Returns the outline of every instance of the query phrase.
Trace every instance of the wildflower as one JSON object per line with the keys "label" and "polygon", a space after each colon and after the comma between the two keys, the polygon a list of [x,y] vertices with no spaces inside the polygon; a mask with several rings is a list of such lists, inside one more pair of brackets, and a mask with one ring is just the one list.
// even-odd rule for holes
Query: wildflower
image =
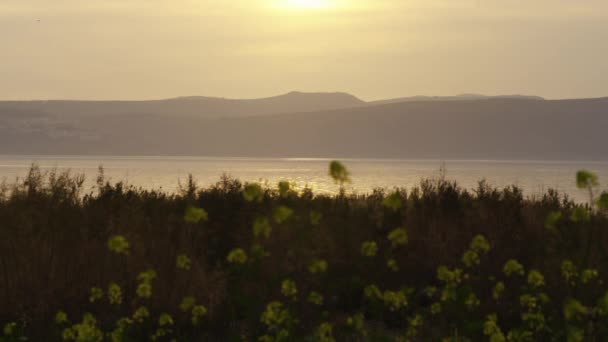
{"label": "wildflower", "polygon": [[246,184],[243,191],[243,197],[244,197],[246,201],[251,202],[255,201],[256,202],[260,202],[262,201],[264,197],[264,193],[261,186],[259,184],[255,183],[249,183],[251,184]]}
{"label": "wildflower", "polygon": [[336,184],[340,184],[341,186],[345,183],[349,183],[351,181],[350,178],[350,173],[343,164],[338,161],[332,161],[330,164],[329,170],[329,174]]}
{"label": "wildflower", "polygon": [[586,208],[582,207],[577,207],[573,209],[573,210],[570,217],[571,221],[576,222],[585,222],[589,221],[590,217],[589,211]]}
{"label": "wildflower", "polygon": [[561,273],[564,278],[569,284],[574,285],[578,276],[578,272],[576,267],[572,261],[568,260],[564,260],[561,265]]}
{"label": "wildflower", "polygon": [[125,237],[121,235],[113,235],[108,241],[108,248],[113,252],[119,254],[128,254],[129,250],[129,244]]}
{"label": "wildflower", "polygon": [[581,279],[583,284],[586,284],[595,279],[599,276],[599,272],[595,269],[586,269],[582,272]]}
{"label": "wildflower", "polygon": [[62,330],[62,340],[66,341],[71,340],[75,340],[75,333],[73,329],[68,327]]}
{"label": "wildflower", "polygon": [[177,268],[185,270],[190,270],[191,266],[191,260],[188,256],[184,254],[181,254],[177,256],[176,260],[176,264]]}
{"label": "wildflower", "polygon": [[311,303],[319,306],[323,304],[324,300],[323,296],[320,293],[313,291],[309,294],[307,301]]}
{"label": "wildflower", "polygon": [[133,322],[128,318],[120,318],[116,323],[116,327],[113,331],[109,333],[110,340],[113,342],[119,342],[123,341],[126,328]]}
{"label": "wildflower", "polygon": [[308,268],[309,272],[313,274],[325,273],[328,267],[327,261],[326,261],[322,259],[316,259],[311,262],[311,263]]}
{"label": "wildflower", "polygon": [[144,320],[150,316],[150,314],[147,308],[142,306],[143,307],[139,307],[134,313],[133,316],[133,320],[139,323],[143,323]]}
{"label": "wildflower", "polygon": [[598,313],[603,316],[607,316],[608,314],[608,293],[607,291],[599,300],[597,305],[598,311]]}
{"label": "wildflower", "polygon": [[69,322],[68,321],[68,317],[66,313],[62,311],[58,311],[55,316],[55,323],[58,325]]}
{"label": "wildflower", "polygon": [[396,311],[408,305],[408,301],[406,296],[403,291],[388,291],[388,290],[384,292],[383,297],[382,296],[385,306],[389,307],[390,311]]}
{"label": "wildflower", "polygon": [[406,245],[408,242],[408,236],[407,231],[403,228],[398,228],[391,231],[388,236],[389,241],[391,241],[391,244],[393,248],[400,246]]}
{"label": "wildflower", "polygon": [[507,340],[499,327],[497,322],[497,318],[496,314],[492,314],[487,316],[486,320],[484,323],[483,329],[484,335],[489,336],[491,342],[506,342]]}
{"label": "wildflower", "polygon": [[189,223],[195,224],[200,222],[201,221],[207,221],[208,219],[208,213],[202,208],[198,208],[191,206],[187,206],[186,211],[184,217],[184,222]]}
{"label": "wildflower", "polygon": [[471,311],[478,307],[480,305],[480,301],[478,298],[474,293],[470,293],[466,299],[465,302],[465,306]]}
{"label": "wildflower", "polygon": [[608,192],[603,192],[599,197],[597,201],[597,205],[600,210],[607,210],[608,208]]}
{"label": "wildflower", "polygon": [[172,316],[166,313],[162,313],[159,317],[158,324],[162,327],[167,326],[175,324],[174,323]]}
{"label": "wildflower", "polygon": [[6,324],[5,324],[3,328],[3,332],[5,336],[12,336],[16,329],[17,325],[15,322],[10,322]]}
{"label": "wildflower", "polygon": [[540,287],[544,285],[544,278],[542,274],[536,270],[531,270],[528,275],[528,284],[534,287]]}
{"label": "wildflower", "polygon": [[200,305],[195,305],[192,309],[191,313],[192,317],[191,320],[193,325],[198,325],[201,319],[207,314],[207,310],[204,306]]}
{"label": "wildflower", "polygon": [[468,250],[463,254],[462,259],[462,261],[464,265],[470,268],[476,265],[480,265],[480,260],[479,256],[477,252],[473,250]]}
{"label": "wildflower", "polygon": [[569,298],[564,302],[563,311],[564,316],[567,321],[571,321],[579,318],[588,314],[588,309],[577,300],[572,298]]}
{"label": "wildflower", "polygon": [[310,215],[310,221],[313,226],[319,225],[320,222],[322,218],[322,214],[318,212],[314,211],[311,211],[309,217]]}
{"label": "wildflower", "polygon": [[179,306],[180,310],[184,312],[190,311],[193,306],[194,308],[195,302],[195,298],[190,296],[188,297],[184,297],[181,302]]}
{"label": "wildflower", "polygon": [[373,285],[369,285],[364,288],[364,293],[365,297],[379,299],[383,299],[383,295],[382,293],[376,285],[372,284]]}
{"label": "wildflower", "polygon": [[576,183],[578,188],[581,189],[585,189],[595,187],[597,187],[599,184],[597,175],[587,170],[581,170],[577,172],[576,177]]}
{"label": "wildflower", "polygon": [[439,266],[437,270],[437,278],[442,282],[451,285],[458,285],[462,280],[462,270],[460,269],[456,269],[452,271],[451,271],[445,266]]}
{"label": "wildflower", "polygon": [[140,282],[148,283],[154,280],[157,276],[157,274],[155,270],[151,269],[148,270],[139,274],[137,278]]}
{"label": "wildflower", "polygon": [[390,259],[388,260],[387,261],[387,266],[391,271],[395,272],[399,271],[399,267],[396,260],[394,259]]}
{"label": "wildflower", "polygon": [[545,227],[548,229],[555,229],[557,223],[562,217],[562,213],[558,211],[554,212],[549,213],[545,220]]}
{"label": "wildflower", "polygon": [[137,296],[141,297],[142,298],[150,298],[152,294],[152,285],[148,282],[143,282],[145,283],[140,283],[137,288],[136,291]]}
{"label": "wildflower", "polygon": [[517,260],[511,259],[505,263],[503,270],[506,276],[517,275],[523,276],[525,272],[523,267]]}
{"label": "wildflower", "polygon": [[396,211],[400,208],[402,204],[401,199],[399,192],[395,192],[390,195],[385,197],[383,201],[383,205],[388,208],[394,211]]}
{"label": "wildflower", "polygon": [[473,239],[470,244],[470,249],[476,252],[481,255],[484,255],[488,253],[490,249],[490,245],[483,235],[476,235]]}
{"label": "wildflower", "polygon": [[377,254],[378,248],[376,242],[372,241],[367,241],[362,244],[361,249],[361,254],[366,257],[373,257]]}
{"label": "wildflower", "polygon": [[316,341],[323,342],[335,342],[335,340],[333,336],[332,327],[331,323],[324,322],[323,323],[322,322],[318,328],[317,328],[315,333]]}
{"label": "wildflower", "polygon": [[101,299],[104,295],[104,293],[102,289],[98,287],[92,287],[90,291],[90,294],[89,301],[92,303]]}
{"label": "wildflower", "polygon": [[261,245],[257,244],[253,244],[251,248],[251,254],[253,259],[260,259],[269,256],[270,254],[269,252],[265,250],[265,248]]}
{"label": "wildflower", "polygon": [[436,315],[440,313],[442,309],[441,303],[437,302],[431,305],[431,309],[430,310],[432,315]]}
{"label": "wildflower", "polygon": [[294,281],[289,279],[283,280],[283,281],[281,285],[281,292],[284,296],[289,297],[295,298],[297,294],[297,289],[296,285]]}
{"label": "wildflower", "polygon": [[263,237],[267,238],[269,237],[272,230],[272,228],[270,224],[268,219],[264,217],[260,217],[256,218],[253,224],[253,232],[255,237],[263,236]]}
{"label": "wildflower", "polygon": [[423,317],[418,314],[417,314],[412,317],[408,319],[406,334],[406,335],[409,339],[413,338],[417,335],[418,329],[419,327],[423,325]]}
{"label": "wildflower", "polygon": [[72,335],[74,340],[78,341],[97,342],[101,342],[103,339],[103,334],[101,330],[97,328],[96,324],[97,324],[95,317],[89,313],[85,313],[81,322],[72,326],[72,327],[69,331],[64,330],[64,334],[68,335]]}
{"label": "wildflower", "polygon": [[286,221],[293,215],[294,211],[291,209],[285,206],[279,206],[279,207],[275,209],[273,213],[273,217],[276,223],[280,224],[285,222]]}
{"label": "wildflower", "polygon": [[279,193],[281,197],[285,198],[288,194],[290,189],[290,183],[287,181],[280,181],[278,184]]}
{"label": "wildflower", "polygon": [[262,314],[260,320],[261,322],[270,328],[274,328],[279,327],[288,321],[290,317],[289,312],[283,308],[283,303],[275,301],[268,304],[265,310]]}
{"label": "wildflower", "polygon": [[244,250],[237,248],[238,249],[234,249],[228,254],[227,259],[227,261],[234,264],[245,264],[247,260],[247,256]]}
{"label": "wildflower", "polygon": [[499,300],[503,293],[505,289],[505,286],[503,282],[497,282],[493,288],[492,292],[492,296],[495,300]]}
{"label": "wildflower", "polygon": [[365,328],[364,316],[360,313],[356,314],[356,315],[348,317],[346,322],[349,327],[357,332],[361,333],[364,337],[366,335]]}
{"label": "wildflower", "polygon": [[111,305],[112,304],[117,305],[122,303],[122,291],[119,285],[115,283],[110,283],[108,287],[107,293],[108,299]]}
{"label": "wildflower", "polygon": [[539,304],[538,303],[538,298],[530,294],[524,294],[520,296],[520,305],[525,308],[529,310],[533,310],[537,308]]}

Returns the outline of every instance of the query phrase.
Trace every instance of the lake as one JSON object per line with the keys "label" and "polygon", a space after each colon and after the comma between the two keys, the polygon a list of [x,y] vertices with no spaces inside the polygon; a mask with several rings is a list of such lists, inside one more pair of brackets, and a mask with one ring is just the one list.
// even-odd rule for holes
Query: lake
{"label": "lake", "polygon": [[[95,156],[0,156],[0,180],[13,181],[18,177],[22,178],[34,162],[46,171],[55,168],[59,170],[69,169],[74,173],[83,173],[87,178],[86,188],[93,187],[100,165],[104,168],[106,177],[113,181],[123,181],[129,184],[149,189],[177,190],[180,180],[183,184],[189,174],[193,175],[201,187],[216,183],[224,173],[244,181],[262,181],[274,185],[281,180],[289,180],[300,188],[308,186],[318,193],[334,193],[339,189],[328,176],[328,165],[331,159],[287,158],[283,159],[257,158],[170,157]],[[578,170],[587,169],[596,172],[605,185],[604,189],[608,189],[608,162],[554,161],[437,160],[350,159],[340,159],[351,171],[353,183],[347,187],[348,191],[363,193],[370,192],[375,188],[412,187],[418,185],[423,178],[439,177],[443,165],[447,179],[456,180],[460,186],[469,189],[475,188],[479,180],[484,179],[492,186],[501,187],[516,185],[522,188],[526,196],[540,194],[551,188],[568,194],[579,202],[587,199],[585,192],[576,188],[575,175]]]}

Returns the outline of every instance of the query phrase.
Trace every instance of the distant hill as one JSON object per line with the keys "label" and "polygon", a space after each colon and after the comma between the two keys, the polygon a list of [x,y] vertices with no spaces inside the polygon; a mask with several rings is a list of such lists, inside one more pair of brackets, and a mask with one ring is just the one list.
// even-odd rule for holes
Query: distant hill
{"label": "distant hill", "polygon": [[497,99],[515,99],[538,100],[544,100],[544,98],[536,96],[518,95],[509,95],[489,96],[477,94],[463,94],[455,96],[420,96],[406,97],[382,100],[368,102],[368,104],[373,105],[395,103],[403,102],[432,101],[459,101],[474,100]]}
{"label": "distant hill", "polygon": [[[97,111],[67,114],[50,113],[41,108],[0,105],[0,154],[183,155],[270,157],[339,157],[473,159],[608,160],[606,149],[606,132],[608,128],[608,98],[569,100],[540,100],[525,98],[504,98],[462,99],[458,101],[408,101],[380,104],[366,103],[344,94],[340,94],[347,108],[310,111],[313,105],[306,103],[291,108],[291,113],[270,112],[258,103],[255,114],[239,112],[221,117],[157,111],[151,114],[139,111],[109,114]],[[215,101],[237,101],[241,107],[243,101],[280,104],[273,109],[295,102],[289,97],[301,99],[309,95],[291,93],[282,97],[258,100],[210,100]],[[162,101],[183,103],[201,101],[209,103],[207,98],[183,98]],[[333,100],[316,106],[336,105],[333,96],[321,95]]]}
{"label": "distant hill", "polygon": [[307,112],[355,107],[365,105],[365,102],[349,94],[343,93],[313,93],[292,92],[279,96],[256,99],[230,99],[211,97],[194,96],[162,100],[142,101],[74,101],[64,100],[42,101],[0,101],[0,108],[4,113],[8,109],[41,112],[64,117],[102,115],[130,115],[141,114],[183,116],[214,118],[237,117],[294,112]]}

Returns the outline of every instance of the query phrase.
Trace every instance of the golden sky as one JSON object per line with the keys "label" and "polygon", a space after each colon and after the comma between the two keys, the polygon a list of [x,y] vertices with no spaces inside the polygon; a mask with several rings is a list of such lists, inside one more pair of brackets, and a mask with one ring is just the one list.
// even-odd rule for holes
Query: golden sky
{"label": "golden sky", "polygon": [[367,100],[412,95],[450,95],[462,93],[507,94],[531,94],[554,98],[608,96],[608,0],[233,0],[1,0],[0,5],[0,99],[144,99],[199,95],[245,98],[268,96],[292,91],[346,91]]}

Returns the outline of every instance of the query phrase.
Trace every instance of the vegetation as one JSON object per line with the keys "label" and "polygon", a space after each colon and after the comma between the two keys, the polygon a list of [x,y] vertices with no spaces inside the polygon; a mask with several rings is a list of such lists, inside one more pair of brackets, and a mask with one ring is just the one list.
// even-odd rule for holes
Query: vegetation
{"label": "vegetation", "polygon": [[342,190],[335,196],[313,194],[310,190],[294,191],[288,182],[281,182],[275,190],[224,177],[214,186],[200,190],[193,179],[176,195],[107,183],[101,171],[95,189],[85,192],[83,177],[54,172],[44,175],[35,165],[23,181],[0,186],[0,340],[129,341],[151,340],[292,341],[597,341],[608,340],[608,248],[608,193],[599,193],[599,181],[593,173],[581,170],[575,179],[579,187],[590,194],[590,202],[581,206],[551,190],[539,198],[526,199],[518,188],[494,189],[483,182],[472,192],[444,179],[424,180],[415,189],[378,190],[368,195],[346,194],[342,187],[351,177],[344,165],[333,161],[328,172]]}

